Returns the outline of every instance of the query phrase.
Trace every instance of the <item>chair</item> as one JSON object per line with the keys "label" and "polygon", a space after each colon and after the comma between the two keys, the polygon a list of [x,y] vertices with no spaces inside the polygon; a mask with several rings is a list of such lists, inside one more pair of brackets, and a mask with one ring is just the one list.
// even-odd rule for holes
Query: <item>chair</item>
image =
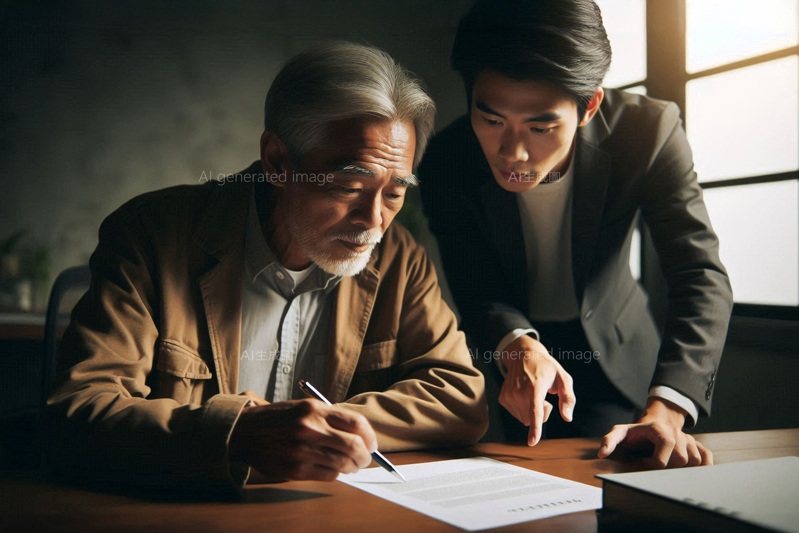
{"label": "chair", "polygon": [[69,321],[72,309],[80,298],[88,289],[91,279],[89,266],[83,265],[69,268],[60,273],[53,285],[50,295],[47,310],[44,337],[44,349],[42,365],[41,400],[41,405],[45,404],[50,391],[54,383],[57,363],[57,352],[60,339],[63,332]]}
{"label": "chair", "polygon": [[0,470],[9,467],[13,469],[24,468],[36,469],[43,465],[42,444],[47,434],[45,427],[44,407],[48,394],[54,383],[59,340],[69,319],[70,312],[79,298],[88,288],[91,278],[88,266],[68,268],[57,277],[51,291],[45,320],[44,345],[39,357],[41,368],[33,364],[12,374],[10,378],[20,381],[19,387],[31,387],[34,392],[38,379],[40,388],[38,399],[21,404],[16,409],[0,411]]}

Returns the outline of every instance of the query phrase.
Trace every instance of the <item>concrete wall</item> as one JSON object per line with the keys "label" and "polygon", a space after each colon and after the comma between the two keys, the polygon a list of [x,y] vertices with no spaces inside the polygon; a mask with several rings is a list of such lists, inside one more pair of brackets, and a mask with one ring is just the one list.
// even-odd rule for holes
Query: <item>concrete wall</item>
{"label": "concrete wall", "polygon": [[361,0],[274,0],[259,2],[158,2],[152,0],[103,2],[4,2],[0,10],[2,51],[0,89],[0,240],[19,228],[29,230],[28,240],[50,247],[52,258],[51,277],[67,266],[86,262],[96,243],[98,226],[104,217],[128,199],[143,192],[177,184],[196,183],[204,170],[214,174],[240,170],[257,158],[264,96],[277,70],[287,58],[323,39],[345,39],[371,43],[386,50],[425,81],[439,106],[439,126],[447,123],[465,108],[462,86],[448,66],[448,56],[457,20],[470,4],[467,0]]}

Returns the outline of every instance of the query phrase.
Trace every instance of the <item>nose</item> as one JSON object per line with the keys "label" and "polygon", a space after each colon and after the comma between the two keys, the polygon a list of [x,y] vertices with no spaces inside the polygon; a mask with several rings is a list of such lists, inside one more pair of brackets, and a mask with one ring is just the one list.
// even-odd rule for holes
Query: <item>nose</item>
{"label": "nose", "polygon": [[378,192],[373,194],[364,194],[359,202],[355,205],[350,217],[352,223],[361,226],[366,229],[382,228],[382,198]]}
{"label": "nose", "polygon": [[525,145],[521,136],[511,129],[508,129],[502,134],[499,152],[501,157],[502,157],[510,163],[521,162],[526,162],[529,158],[529,153],[527,148]]}

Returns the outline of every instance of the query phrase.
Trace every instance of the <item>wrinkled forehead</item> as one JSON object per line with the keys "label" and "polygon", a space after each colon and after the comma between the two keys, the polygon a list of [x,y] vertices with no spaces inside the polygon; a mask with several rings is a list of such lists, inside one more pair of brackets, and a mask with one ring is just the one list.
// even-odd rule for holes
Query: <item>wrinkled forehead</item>
{"label": "wrinkled forehead", "polygon": [[310,157],[318,164],[324,164],[328,169],[342,168],[348,165],[355,165],[371,171],[379,171],[381,166],[394,172],[411,173],[415,149],[415,134],[413,126],[410,122],[382,120],[351,119],[334,123],[327,128],[325,141]]}

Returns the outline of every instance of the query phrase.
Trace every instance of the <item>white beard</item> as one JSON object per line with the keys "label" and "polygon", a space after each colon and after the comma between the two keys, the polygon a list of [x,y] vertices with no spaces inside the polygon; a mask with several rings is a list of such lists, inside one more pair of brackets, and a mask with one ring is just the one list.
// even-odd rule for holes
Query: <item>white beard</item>
{"label": "white beard", "polygon": [[[325,272],[337,276],[353,276],[361,272],[367,265],[375,246],[382,240],[382,232],[374,230],[336,234],[326,236],[318,234],[315,228],[291,214],[286,217],[286,221],[289,233],[306,255]],[[360,253],[350,252],[348,257],[342,258],[340,253],[338,254],[331,252],[330,247],[342,248],[336,241],[340,239],[359,244],[370,244],[368,249]],[[291,213],[298,212],[292,208]]]}
{"label": "white beard", "polygon": [[318,265],[321,269],[330,274],[338,276],[353,276],[359,273],[365,268],[369,261],[375,245],[372,245],[368,250],[362,253],[355,254],[350,258],[342,260],[333,258],[330,254],[320,250],[318,254],[314,251],[306,250],[306,252],[313,262]]}

